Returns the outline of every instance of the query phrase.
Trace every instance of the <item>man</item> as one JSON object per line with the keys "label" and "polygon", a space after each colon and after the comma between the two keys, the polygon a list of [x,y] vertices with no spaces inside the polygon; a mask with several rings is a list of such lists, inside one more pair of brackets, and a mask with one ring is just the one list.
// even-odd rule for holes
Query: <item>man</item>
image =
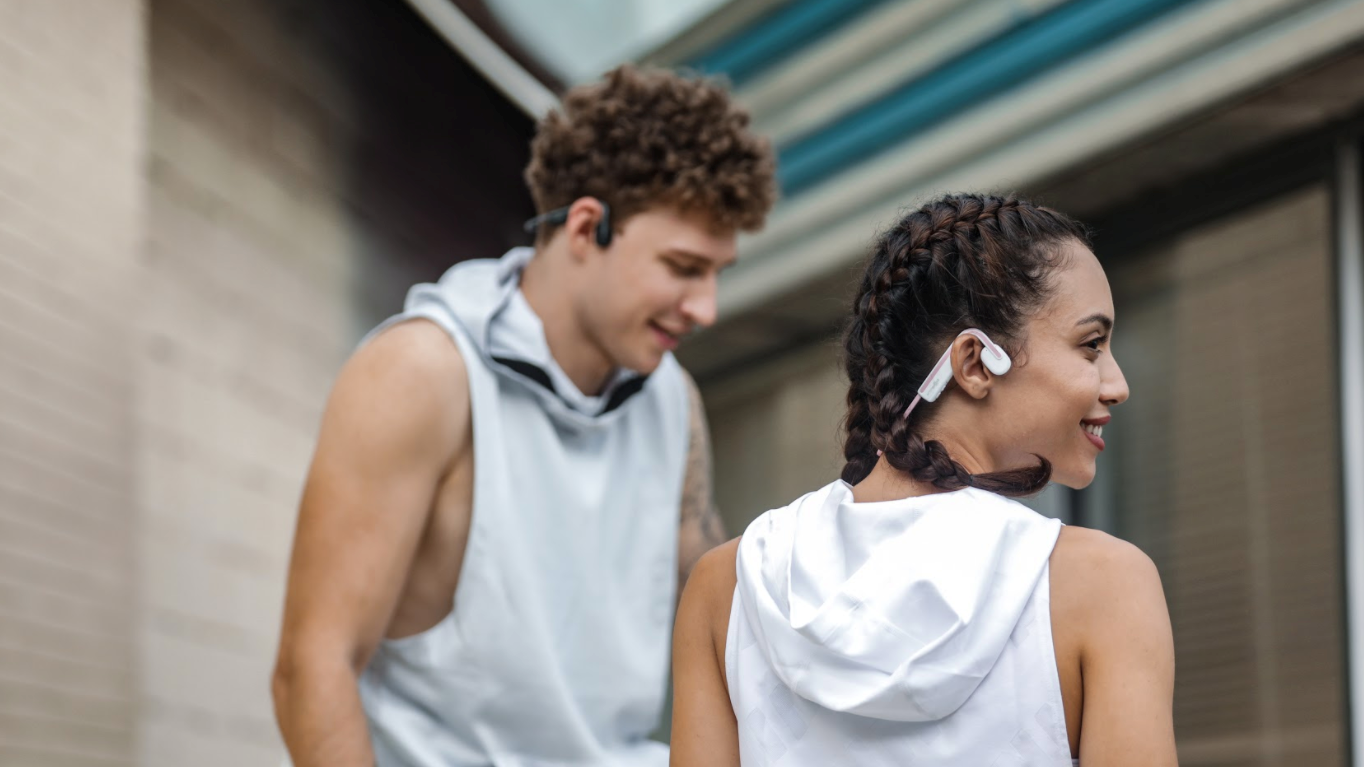
{"label": "man", "polygon": [[715,321],[717,274],[736,258],[735,232],[759,228],[774,199],[773,158],[767,142],[748,132],[748,118],[715,83],[622,66],[597,84],[573,89],[538,128],[526,177],[540,215],[527,224],[537,234],[535,247],[455,266],[436,284],[413,288],[404,311],[375,330],[343,368],[328,401],[299,516],[273,691],[279,724],[296,767],[590,764],[665,765],[667,748],[647,740],[662,708],[672,612],[681,582],[700,555],[726,538],[710,499],[709,443],[696,388],[669,353],[689,331]]}

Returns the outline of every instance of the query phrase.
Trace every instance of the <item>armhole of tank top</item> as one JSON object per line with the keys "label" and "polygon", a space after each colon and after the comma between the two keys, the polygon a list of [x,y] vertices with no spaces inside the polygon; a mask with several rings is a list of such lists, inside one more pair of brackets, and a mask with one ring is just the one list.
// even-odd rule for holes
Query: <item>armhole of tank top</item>
{"label": "armhole of tank top", "polygon": [[444,319],[426,312],[413,312],[391,318],[370,334],[369,339],[386,328],[412,320],[423,319],[435,324],[447,334],[463,359],[469,386],[471,439],[474,444],[474,466],[471,492],[470,527],[458,580],[452,599],[449,612],[431,627],[415,634],[395,639],[383,639],[380,646],[384,651],[404,653],[421,652],[437,635],[446,636],[451,623],[456,620],[455,607],[470,588],[468,574],[477,572],[482,566],[482,550],[485,548],[482,515],[476,513],[482,484],[480,462],[477,455],[478,413],[477,403],[483,383],[476,379],[481,373],[474,367],[482,365],[477,350],[463,329]]}
{"label": "armhole of tank top", "polygon": [[723,660],[723,679],[730,701],[732,709],[737,712],[739,708],[738,702],[735,698],[735,689],[732,683],[737,657],[736,640],[740,621],[745,619],[741,606],[741,601],[737,582],[731,597],[728,625],[724,637]]}
{"label": "armhole of tank top", "polygon": [[480,499],[485,493],[486,461],[479,460],[479,439],[482,416],[487,414],[478,407],[483,397],[488,393],[484,391],[491,373],[484,367],[478,350],[462,328],[439,323],[451,337],[464,361],[469,391],[471,442],[473,446],[473,459],[472,486],[470,490],[470,526],[458,580],[452,599],[449,617],[453,621],[456,607],[461,600],[461,595],[468,593],[471,580],[467,575],[481,572],[487,525],[486,515],[479,513]]}

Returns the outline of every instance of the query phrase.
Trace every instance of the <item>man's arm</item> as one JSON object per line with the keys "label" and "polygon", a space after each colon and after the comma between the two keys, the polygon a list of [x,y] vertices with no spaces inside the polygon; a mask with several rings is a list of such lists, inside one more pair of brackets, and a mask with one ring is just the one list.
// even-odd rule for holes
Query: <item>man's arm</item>
{"label": "man's arm", "polygon": [[683,371],[690,395],[690,434],[688,455],[681,502],[679,534],[679,575],[678,590],[679,596],[693,568],[703,555],[726,540],[726,532],[713,498],[711,447],[703,403],[699,391],[691,377]]}
{"label": "man's arm", "polygon": [[295,767],[372,767],[374,759],[356,680],[387,629],[427,522],[437,488],[461,450],[470,449],[469,395],[463,362],[448,335],[430,322],[408,322],[388,330],[357,351],[338,376],[323,417],[318,444],[303,495],[291,562],[280,646],[272,686],[278,723]]}

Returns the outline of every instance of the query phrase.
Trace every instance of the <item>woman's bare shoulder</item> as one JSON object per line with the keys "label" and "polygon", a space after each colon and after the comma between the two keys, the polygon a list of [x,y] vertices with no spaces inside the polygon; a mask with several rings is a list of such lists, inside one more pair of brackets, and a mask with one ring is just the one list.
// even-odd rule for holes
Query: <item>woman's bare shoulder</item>
{"label": "woman's bare shoulder", "polygon": [[1063,531],[1052,556],[1052,616],[1056,651],[1070,731],[1077,734],[1081,763],[1176,765],[1172,714],[1175,662],[1172,630],[1159,575],[1150,557],[1130,543],[1096,530],[1068,526]]}
{"label": "woman's bare shoulder", "polygon": [[1160,576],[1151,558],[1135,545],[1102,531],[1074,526],[1065,526],[1050,559],[1053,619],[1056,623],[1082,628],[1081,635],[1094,639],[1116,625],[1151,622],[1169,626]]}
{"label": "woman's bare shoulder", "polygon": [[690,593],[694,590],[703,603],[709,606],[722,602],[727,611],[737,582],[736,567],[737,551],[741,538],[737,537],[711,549],[700,558],[687,581],[686,591]]}
{"label": "woman's bare shoulder", "polygon": [[1064,526],[1051,557],[1051,566],[1055,575],[1063,576],[1067,581],[1075,580],[1077,586],[1098,588],[1127,582],[1133,577],[1144,579],[1158,576],[1153,562],[1141,549],[1131,543],[1099,530],[1075,526]]}
{"label": "woman's bare shoulder", "polygon": [[708,551],[697,563],[687,581],[683,599],[692,602],[695,610],[693,614],[701,617],[722,654],[733,596],[737,581],[736,568],[737,551],[741,538],[737,537]]}

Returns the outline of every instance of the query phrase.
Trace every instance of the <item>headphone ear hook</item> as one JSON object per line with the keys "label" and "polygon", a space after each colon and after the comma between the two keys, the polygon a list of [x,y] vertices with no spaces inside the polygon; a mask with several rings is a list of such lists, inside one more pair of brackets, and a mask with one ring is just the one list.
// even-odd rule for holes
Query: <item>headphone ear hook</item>
{"label": "headphone ear hook", "polygon": [[[951,346],[941,356],[933,369],[919,388],[916,396],[904,413],[906,418],[921,401],[933,402],[939,397],[953,378],[953,372],[951,364]],[[974,328],[968,328],[956,336],[970,335],[981,341],[984,346],[982,361],[994,375],[1003,375],[1009,371],[1012,363],[1009,355],[983,332]]]}
{"label": "headphone ear hook", "polygon": [[603,201],[599,201],[602,208],[602,215],[597,225],[596,232],[596,240],[599,247],[604,248],[609,246],[613,238],[613,230],[611,222],[611,213],[609,204]]}
{"label": "headphone ear hook", "polygon": [[[538,215],[526,221],[523,225],[523,230],[529,234],[534,234],[539,227],[544,224],[561,224],[566,223],[571,206],[565,206]],[[610,205],[603,201],[597,200],[602,209],[602,215],[594,231],[595,240],[598,246],[602,248],[608,247],[612,241],[614,232],[612,227]]]}

